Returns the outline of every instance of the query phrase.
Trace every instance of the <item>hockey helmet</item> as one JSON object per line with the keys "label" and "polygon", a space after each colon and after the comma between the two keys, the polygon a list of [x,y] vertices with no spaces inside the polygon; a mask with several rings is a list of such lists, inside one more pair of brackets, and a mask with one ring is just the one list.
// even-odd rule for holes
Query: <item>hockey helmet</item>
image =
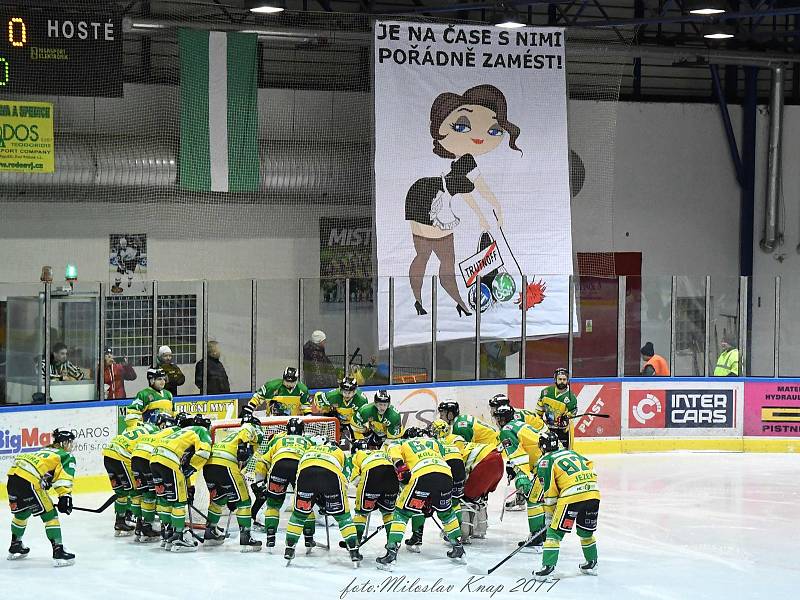
{"label": "hockey helmet", "polygon": [[554,433],[549,431],[543,433],[539,436],[538,445],[541,450],[543,455],[552,452],[557,451],[559,447],[559,437]]}
{"label": "hockey helmet", "polygon": [[304,422],[300,419],[296,417],[291,417],[293,418],[288,419],[286,426],[286,431],[287,435],[304,435]]}

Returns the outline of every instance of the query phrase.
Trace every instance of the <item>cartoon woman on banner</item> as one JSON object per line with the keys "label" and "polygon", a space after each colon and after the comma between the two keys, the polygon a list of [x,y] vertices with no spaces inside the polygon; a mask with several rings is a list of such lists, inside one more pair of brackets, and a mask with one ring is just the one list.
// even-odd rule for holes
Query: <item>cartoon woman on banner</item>
{"label": "cartoon woman on banner", "polygon": [[433,153],[440,157],[451,159],[450,171],[437,177],[427,177],[417,180],[408,191],[405,203],[405,218],[410,224],[416,254],[409,267],[410,284],[414,295],[417,314],[427,314],[421,300],[426,267],[432,253],[440,260],[439,282],[455,303],[459,317],[471,315],[461,296],[456,279],[455,264],[454,230],[461,222],[452,209],[453,200],[460,196],[478,217],[482,233],[489,231],[489,223],[481,211],[473,194],[475,190],[493,206],[499,226],[503,226],[503,210],[498,200],[479,171],[475,157],[487,154],[499,147],[507,132],[509,148],[523,153],[516,145],[521,130],[507,118],[507,101],[502,91],[492,85],[484,84],[470,88],[461,94],[449,92],[442,93],[434,100],[430,112],[430,133],[433,140]]}

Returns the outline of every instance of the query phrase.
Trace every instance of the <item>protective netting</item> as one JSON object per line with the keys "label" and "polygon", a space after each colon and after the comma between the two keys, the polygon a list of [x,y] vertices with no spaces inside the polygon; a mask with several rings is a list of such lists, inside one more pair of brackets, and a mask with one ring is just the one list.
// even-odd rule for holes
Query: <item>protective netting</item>
{"label": "protective netting", "polygon": [[[0,193],[9,237],[55,236],[67,239],[85,238],[88,227],[97,232],[146,232],[151,238],[286,237],[318,238],[320,217],[369,217],[372,213],[372,136],[371,16],[360,14],[289,12],[266,17],[221,4],[170,2],[107,2],[101,12],[114,12],[123,22],[122,97],[3,95],[8,98],[54,102],[56,161],[54,174],[0,173]],[[634,35],[617,30],[568,30],[568,89],[573,103],[570,109],[571,176],[575,201],[586,214],[597,215],[597,249],[607,249],[612,239],[610,211],[614,187],[614,133],[622,67],[630,61],[594,50],[630,43]],[[227,102],[230,131],[216,127],[207,103]],[[56,211],[68,216],[57,229],[43,227],[39,214]],[[99,12],[96,3],[85,0],[68,4],[77,11]],[[224,81],[202,79],[226,66],[220,43],[230,65]],[[227,163],[221,174],[209,156],[215,152],[227,152]],[[210,38],[208,32],[259,31],[258,37],[224,35]],[[539,14],[533,24],[547,24]],[[415,20],[433,21],[419,14]]]}
{"label": "protective netting", "polygon": [[[264,435],[263,440],[258,449],[242,471],[249,487],[255,480],[255,471],[256,465],[266,450],[271,439],[276,435],[286,432],[286,427],[289,417],[273,417],[261,416],[260,418]],[[325,436],[331,440],[340,441],[340,431],[338,419],[331,417],[304,416],[299,418],[304,422],[304,435],[309,437],[318,436]],[[209,493],[202,472],[198,472],[194,483],[195,489],[194,506],[203,513],[207,513],[209,502]],[[237,430],[241,424],[241,420],[217,420],[212,422],[211,431],[212,440],[217,443],[227,435]],[[204,527],[204,522],[196,525]],[[224,512],[227,517],[227,507]]]}

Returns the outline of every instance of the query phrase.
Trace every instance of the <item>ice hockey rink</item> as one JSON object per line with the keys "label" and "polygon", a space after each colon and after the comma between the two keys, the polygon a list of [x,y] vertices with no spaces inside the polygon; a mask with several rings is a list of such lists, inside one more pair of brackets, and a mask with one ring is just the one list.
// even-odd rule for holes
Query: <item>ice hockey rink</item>
{"label": "ice hockey rink", "polygon": [[[184,598],[365,598],[369,597],[508,598],[542,595],[552,598],[610,599],[633,598],[676,599],[795,598],[800,567],[794,555],[796,508],[800,502],[800,461],[794,455],[696,452],[594,456],[602,495],[598,533],[599,576],[582,576],[576,567],[582,556],[576,535],[566,536],[556,573],[558,582],[545,584],[532,583],[531,572],[541,556],[520,552],[489,577],[478,575],[508,554],[527,533],[525,512],[507,512],[499,522],[503,483],[490,501],[488,537],[467,546],[467,565],[455,564],[445,556],[446,547],[437,536],[438,530],[429,522],[421,555],[402,550],[392,573],[377,570],[374,562],[386,540],[381,532],[362,549],[366,560],[355,570],[345,550],[338,549],[339,531],[331,527],[332,551],[317,549],[308,557],[300,550],[289,568],[285,567],[281,534],[274,554],[238,552],[238,535],[224,545],[184,554],[166,553],[155,545],[138,545],[129,538],[113,538],[111,509],[100,515],[78,512],[61,518],[66,549],[77,554],[74,567],[54,569],[40,519],[32,520],[24,539],[32,551],[26,560],[0,563],[0,590],[17,600],[51,597],[85,599],[138,596],[149,600]],[[108,495],[76,495],[75,505],[97,507]],[[10,515],[6,504],[0,509],[6,544]],[[324,528],[317,529],[317,541],[324,541]],[[289,516],[282,513],[282,527]]]}

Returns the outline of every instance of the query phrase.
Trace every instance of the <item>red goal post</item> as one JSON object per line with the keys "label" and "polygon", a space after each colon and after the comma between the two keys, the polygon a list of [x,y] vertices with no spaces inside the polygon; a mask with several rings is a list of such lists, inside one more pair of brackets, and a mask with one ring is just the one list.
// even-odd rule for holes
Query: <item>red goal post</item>
{"label": "red goal post", "polygon": [[[267,416],[255,413],[256,417],[261,421],[264,437],[259,447],[242,471],[249,488],[255,479],[255,466],[265,451],[271,439],[277,434],[285,432],[287,423],[291,416]],[[295,417],[304,422],[304,435],[309,436],[324,435],[339,442],[341,438],[339,418],[333,417],[317,416],[312,415]],[[226,419],[222,420],[213,420],[210,429],[212,443],[220,441],[225,435],[241,426],[241,419]],[[197,475],[194,483],[195,489],[194,506],[206,515],[210,498],[201,470]],[[197,513],[193,512],[192,517],[194,528],[204,528],[205,524]]]}

